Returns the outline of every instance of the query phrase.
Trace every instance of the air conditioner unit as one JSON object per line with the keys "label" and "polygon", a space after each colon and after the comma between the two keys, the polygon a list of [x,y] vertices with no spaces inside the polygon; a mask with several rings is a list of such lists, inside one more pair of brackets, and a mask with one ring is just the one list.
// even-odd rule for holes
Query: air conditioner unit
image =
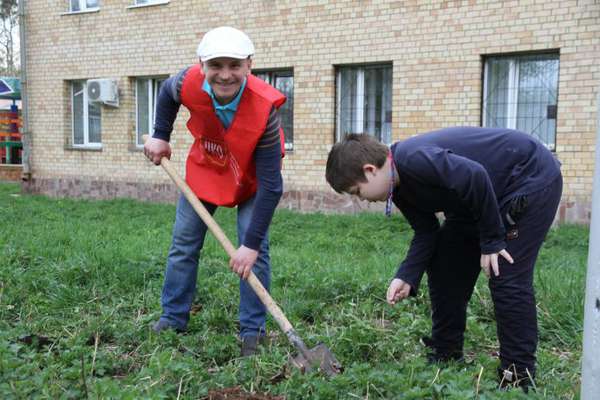
{"label": "air conditioner unit", "polygon": [[118,92],[117,81],[112,79],[89,79],[87,82],[87,91],[89,102],[100,102],[107,105],[115,107],[119,106]]}

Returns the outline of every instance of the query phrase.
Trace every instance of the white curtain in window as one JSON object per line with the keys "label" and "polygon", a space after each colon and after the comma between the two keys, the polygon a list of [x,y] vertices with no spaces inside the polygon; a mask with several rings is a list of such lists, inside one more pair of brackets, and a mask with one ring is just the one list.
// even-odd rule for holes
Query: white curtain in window
{"label": "white curtain in window", "polygon": [[508,107],[510,86],[509,83],[510,63],[510,59],[490,59],[487,64],[487,80],[485,98],[485,106],[484,125],[488,127],[509,127],[508,112]]}
{"label": "white curtain in window", "polygon": [[100,103],[96,103],[88,102],[88,108],[89,140],[88,139],[89,144],[101,144],[101,107]]}
{"label": "white curtain in window", "polygon": [[278,110],[281,118],[281,125],[284,131],[285,145],[287,149],[291,149],[293,145],[293,106],[294,102],[293,81],[293,75],[289,74],[280,73],[282,74],[276,74],[275,79],[275,87],[286,96],[286,101],[283,106]]}
{"label": "white curtain in window", "polygon": [[372,135],[385,144],[391,144],[392,82],[392,65],[377,65],[375,66],[353,67],[340,67],[337,78],[338,101],[337,130],[337,137],[339,141],[347,133],[366,133]]}
{"label": "white curtain in window", "polygon": [[73,144],[77,145],[81,145],[85,144],[84,133],[84,87],[83,83],[79,82],[73,82],[72,91],[72,102],[73,124]]}
{"label": "white curtain in window", "polygon": [[80,4],[80,0],[71,0],[70,3],[70,10],[73,11],[80,11],[81,9]]}
{"label": "white curtain in window", "polygon": [[90,103],[87,94],[87,85],[85,81],[73,81],[71,85],[72,89],[72,123],[73,145],[78,146],[87,146],[91,145],[96,146],[101,145],[101,107],[100,103]]}
{"label": "white curtain in window", "polygon": [[165,79],[163,78],[137,78],[135,83],[136,91],[136,143],[139,147],[143,145],[142,136],[152,134],[153,132],[156,113],[156,104],[160,90]]}
{"label": "white curtain in window", "polygon": [[[356,131],[362,131],[362,126],[358,128],[358,123],[355,121],[358,119],[356,106],[357,100],[357,92],[358,70],[354,68],[340,68],[338,85],[340,94],[339,99],[339,114],[338,118],[339,126],[339,132],[343,138],[343,136],[350,133],[361,133]],[[342,138],[339,136],[338,140]]]}
{"label": "white curtain in window", "polygon": [[279,110],[281,121],[281,125],[284,131],[285,148],[289,150],[293,149],[293,112],[294,98],[293,75],[293,71],[289,70],[277,70],[275,71],[261,71],[254,73],[255,76],[263,80],[276,88],[286,96],[286,101],[282,107]]}
{"label": "white curtain in window", "polygon": [[70,11],[74,12],[86,10],[86,9],[97,8],[99,4],[98,0],[70,0]]}
{"label": "white curtain in window", "polygon": [[382,106],[380,116],[382,122],[381,133],[381,142],[388,144],[392,143],[391,131],[392,129],[392,67],[382,69],[382,80],[385,84],[382,85]]}
{"label": "white curtain in window", "polygon": [[149,94],[149,86],[151,81],[148,79],[136,79],[136,88],[137,110],[137,145],[142,145],[142,136],[145,135],[150,134],[149,111],[149,105],[150,101]]}

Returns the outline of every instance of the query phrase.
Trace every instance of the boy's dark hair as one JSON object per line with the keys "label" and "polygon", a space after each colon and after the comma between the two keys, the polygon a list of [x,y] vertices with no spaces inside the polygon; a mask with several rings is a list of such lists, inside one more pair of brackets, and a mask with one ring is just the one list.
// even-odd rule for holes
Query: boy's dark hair
{"label": "boy's dark hair", "polygon": [[365,182],[366,178],[363,169],[364,164],[374,164],[378,169],[384,165],[389,153],[389,148],[368,134],[347,134],[342,140],[334,145],[329,153],[326,168],[326,180],[336,192],[341,193],[347,192],[353,186],[360,182]]}

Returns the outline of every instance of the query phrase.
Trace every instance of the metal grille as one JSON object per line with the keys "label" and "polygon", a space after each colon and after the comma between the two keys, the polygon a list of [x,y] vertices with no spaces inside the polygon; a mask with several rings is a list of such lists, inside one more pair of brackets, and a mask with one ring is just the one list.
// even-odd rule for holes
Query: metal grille
{"label": "metal grille", "polygon": [[490,127],[502,127],[521,130],[536,137],[551,149],[555,149],[558,85],[559,57],[555,54],[544,54],[542,55],[530,55],[518,57],[491,57],[486,59],[484,82],[483,126]]}

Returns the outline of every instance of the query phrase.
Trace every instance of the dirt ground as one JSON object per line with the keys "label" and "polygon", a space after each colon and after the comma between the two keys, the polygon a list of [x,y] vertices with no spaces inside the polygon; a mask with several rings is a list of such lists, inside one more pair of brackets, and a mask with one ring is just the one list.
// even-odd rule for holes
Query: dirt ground
{"label": "dirt ground", "polygon": [[215,390],[210,390],[207,397],[203,398],[203,400],[285,400],[285,397],[281,396],[272,396],[267,394],[255,393],[249,393],[244,391],[239,387],[235,387],[231,388],[227,388]]}

